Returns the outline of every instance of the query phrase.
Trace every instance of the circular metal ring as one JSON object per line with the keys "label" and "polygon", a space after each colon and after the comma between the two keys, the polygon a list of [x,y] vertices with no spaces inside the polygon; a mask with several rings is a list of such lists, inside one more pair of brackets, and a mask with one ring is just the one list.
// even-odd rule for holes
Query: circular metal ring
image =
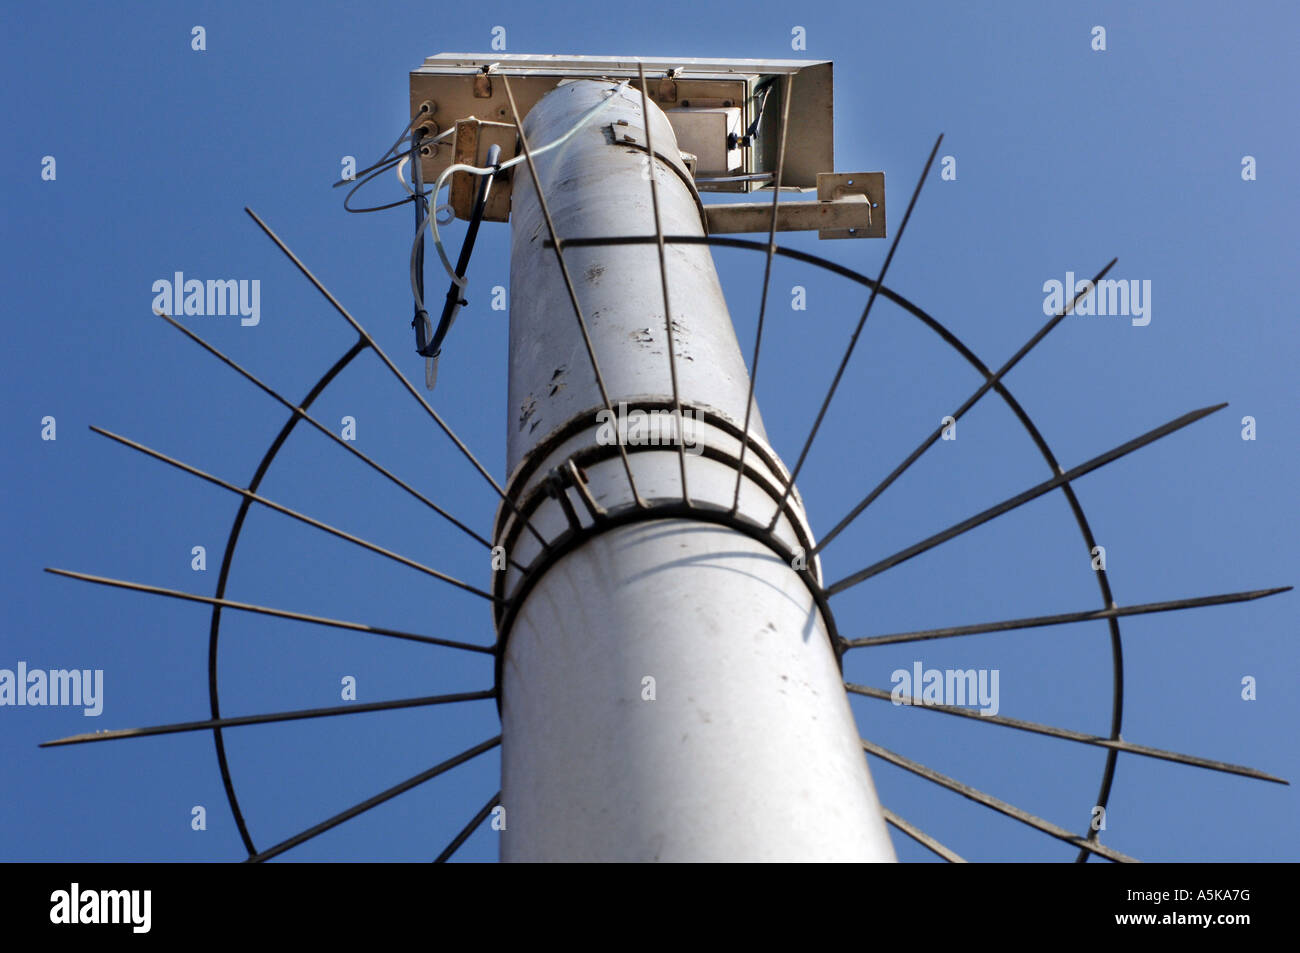
{"label": "circular metal ring", "polygon": [[[953,332],[931,315],[900,294],[882,284],[877,292],[928,326],[987,380],[995,375]],[[1111,739],[1119,739],[1123,707],[1123,667],[1121,631],[1117,617],[1108,619],[1111,640],[1113,685]],[[257,853],[240,808],[219,728],[212,728],[225,793],[242,840],[251,857]],[[1044,437],[1001,380],[993,387],[1026,431],[1055,475],[1063,472]],[[774,254],[821,268],[869,288],[877,288],[877,282],[859,272],[819,256],[777,245]],[[210,629],[208,666],[210,703],[213,718],[219,717],[219,695],[216,675],[221,614],[219,605],[213,607]],[[768,243],[718,236],[664,236],[665,243],[704,244],[767,252]],[[246,497],[239,509],[225,548],[217,595],[222,598],[233,556],[250,502]],[[293,413],[266,451],[248,488],[255,491],[299,418]],[[360,340],[325,373],[300,405],[305,410],[366,345]],[[1069,482],[1059,487],[1066,497],[1088,549],[1097,545],[1084,511]],[[654,243],[656,235],[564,240],[564,246]],[[1108,750],[1097,805],[1106,808],[1113,783],[1118,751]],[[1095,573],[1106,609],[1115,605],[1104,569]],[[1085,863],[1090,853],[1081,849],[1076,861]],[[690,516],[709,520],[700,507]],[[1097,831],[1090,831],[1087,839],[1097,840]],[[738,524],[733,528],[747,533],[746,527]]]}

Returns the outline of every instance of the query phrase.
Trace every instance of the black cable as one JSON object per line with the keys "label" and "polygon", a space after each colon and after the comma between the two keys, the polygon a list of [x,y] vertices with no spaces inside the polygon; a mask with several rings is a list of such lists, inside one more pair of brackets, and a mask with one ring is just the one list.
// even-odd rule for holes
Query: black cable
{"label": "black cable", "polygon": [[758,106],[755,117],[742,137],[733,133],[729,135],[728,141],[729,148],[735,148],[739,146],[749,147],[758,136],[759,128],[774,83],[769,83],[754,95],[761,91],[763,97]]}
{"label": "black cable", "polygon": [[412,134],[410,157],[411,161],[413,196],[415,207],[415,223],[418,235],[414,262],[415,268],[415,281],[419,296],[415,302],[415,312],[412,325],[416,330],[417,352],[424,356],[426,348],[426,326],[428,322],[428,316],[422,305],[424,297],[424,230],[429,209],[429,204],[424,192],[419,147],[419,131],[415,130]]}
{"label": "black cable", "polygon": [[398,165],[404,157],[397,151],[401,145],[409,139],[411,144],[410,157],[413,164],[418,157],[418,142],[422,138],[423,126],[415,128],[417,123],[426,115],[427,109],[423,104],[420,109],[407,125],[392,146],[385,152],[384,156],[369,166],[354,173],[351,178],[343,179],[333,183],[332,187],[336,188],[354,182],[344,202],[345,211],[352,213],[369,213],[395,208],[413,200],[409,197],[392,203],[363,208],[352,208],[349,203],[351,198],[363,185]]}
{"label": "black cable", "polygon": [[364,169],[354,172],[351,179],[342,179],[334,183],[332,187],[336,188],[387,163],[394,157],[397,150],[407,138],[407,134],[421,117],[427,112],[426,107],[423,103],[415,116],[411,119],[393,144],[379,160]]}
{"label": "black cable", "polygon": [[392,157],[387,163],[356,183],[345,198],[344,207],[346,211],[353,213],[367,213],[394,208],[412,201],[412,195],[395,202],[377,206],[364,208],[352,208],[348,203],[355,192],[368,182],[380,175],[391,170],[400,162],[402,157]]}
{"label": "black cable", "polygon": [[[425,342],[423,317],[427,321],[427,312],[417,310],[415,323],[417,334],[417,353],[434,361],[434,374],[436,380],[436,363],[439,357],[442,343],[455,318],[459,307],[467,305],[469,301],[461,297],[461,287],[456,281],[452,281],[447,293],[442,313],[432,341]],[[497,171],[482,176],[465,239],[460,250],[455,270],[457,279],[464,278],[490,194],[491,187]],[[424,219],[420,216],[416,222],[421,231],[417,244],[417,287],[422,299],[424,294],[423,283],[423,254],[424,246],[423,225]],[[486,164],[495,170],[499,169],[500,147],[493,144],[488,151]],[[416,184],[417,197],[422,191],[421,185]],[[413,179],[418,182],[418,171],[413,173]]]}

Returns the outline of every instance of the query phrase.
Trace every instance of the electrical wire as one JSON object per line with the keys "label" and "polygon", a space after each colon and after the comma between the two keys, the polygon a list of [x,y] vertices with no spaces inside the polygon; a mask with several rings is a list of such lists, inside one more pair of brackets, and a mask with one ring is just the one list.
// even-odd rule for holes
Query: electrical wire
{"label": "electrical wire", "polygon": [[[417,352],[426,358],[425,367],[426,388],[431,390],[436,379],[436,365],[426,353],[426,342],[432,328],[423,304],[423,287],[424,253],[423,242],[419,242],[418,254],[412,259],[412,279],[420,291],[415,297],[415,312],[412,323],[416,331]],[[422,164],[419,157],[419,134],[417,130],[412,133],[410,156],[414,189],[409,189],[415,206],[415,222],[418,234],[423,234],[421,223],[428,210],[427,194],[423,188],[422,177]],[[398,179],[406,187],[401,175],[401,162],[396,167]]]}
{"label": "electrical wire", "polygon": [[[415,205],[416,229],[410,256],[410,276],[414,305],[413,327],[416,331],[417,352],[426,358],[426,387],[434,389],[442,342],[466,300],[462,294],[468,283],[465,275],[469,258],[486,206],[492,182],[496,175],[524,161],[526,156],[520,155],[503,163],[496,161],[501,150],[495,144],[488,152],[489,167],[480,167],[464,163],[452,163],[442,170],[432,188],[426,190],[422,179],[421,146],[436,143],[454,134],[455,126],[426,140],[415,124],[430,111],[427,103],[421,105],[419,110],[380,159],[351,177],[334,183],[335,188],[350,182],[354,183],[344,201],[344,210],[354,213],[376,212],[401,206],[409,202]],[[451,176],[459,171],[482,178],[466,237],[457,265],[453,267],[442,242],[439,225],[450,223],[455,214],[441,222],[437,213],[451,209],[450,204],[438,205],[430,212],[430,196],[435,203]],[[434,248],[451,283],[440,321],[435,330],[424,303],[424,260],[426,227],[430,230]],[[349,201],[361,187],[389,170],[394,170],[408,197],[395,202],[364,208],[352,208]],[[563,145],[631,84],[629,79],[614,87],[606,98],[583,114],[563,135],[532,152],[536,156]],[[412,185],[407,184],[403,171],[409,162],[411,167]],[[408,141],[409,147],[404,154],[394,154]]]}
{"label": "electrical wire", "polygon": [[758,135],[761,122],[772,89],[775,84],[774,82],[770,82],[763,87],[763,97],[757,108],[755,117],[746,131],[744,138],[744,144],[749,145]]}
{"label": "electrical wire", "polygon": [[363,175],[384,164],[395,154],[397,150],[408,138],[408,134],[420,118],[429,112],[428,103],[422,103],[416,113],[403,129],[395,141],[378,161],[367,167],[354,173],[351,179],[342,179],[334,183],[332,187],[336,188],[353,180],[359,175]]}
{"label": "electrical wire", "polygon": [[[432,339],[421,353],[426,354],[426,385],[430,390],[436,383],[438,360],[440,356],[442,342],[456,319],[460,308],[469,303],[461,294],[461,286],[453,282],[446,295],[440,320]],[[483,220],[495,177],[490,175],[482,177],[465,237],[456,266],[456,274],[461,277],[465,276],[480,226]],[[490,166],[499,166],[500,147],[494,144],[489,147],[487,161]]]}
{"label": "electrical wire", "polygon": [[[333,188],[353,181],[353,187],[345,198],[344,207],[346,211],[354,213],[366,213],[380,211],[401,206],[409,202],[410,198],[372,207],[354,208],[349,204],[352,197],[363,185],[395,167],[399,167],[410,161],[410,153],[397,156],[388,156],[355,174],[364,178],[358,179],[347,179],[334,183]],[[411,138],[411,142],[420,142],[426,145],[439,142],[454,133],[454,127],[430,139]],[[402,178],[403,187],[413,195],[412,191]],[[398,139],[398,145],[407,141],[407,136]]]}
{"label": "electrical wire", "polygon": [[[569,130],[553,141],[533,151],[535,157],[562,145],[575,135],[587,122],[598,114],[624,89],[630,85],[630,78],[611,91],[608,97],[581,116]],[[494,174],[499,171],[504,171],[524,161],[526,156],[520,155],[500,164],[499,168],[484,168],[461,163],[452,164],[442,171],[433,188],[433,195],[440,193],[447,179],[453,174],[461,171],[480,176]],[[426,215],[424,227],[431,228],[434,247],[446,273],[454,283],[463,289],[466,284],[466,280],[457,275],[447,255],[441,239],[436,217]],[[423,233],[423,226],[416,235],[417,243]],[[412,259],[415,255],[415,244],[413,243]]]}
{"label": "electrical wire", "polygon": [[368,182],[388,171],[396,165],[398,160],[394,159],[387,164],[383,165],[362,179],[356,182],[345,198],[344,203],[345,211],[353,213],[366,213],[380,211],[400,206],[410,202],[412,198],[406,198],[399,201],[371,207],[359,208],[352,208],[349,203],[353,195]]}
{"label": "electrical wire", "polygon": [[[437,328],[433,330],[424,302],[424,238],[423,219],[428,216],[427,194],[423,188],[421,163],[412,160],[412,196],[416,203],[417,233],[411,263],[411,278],[416,310],[412,325],[416,330],[417,353],[426,358],[425,373],[426,387],[431,390],[435,387],[442,342],[456,319],[461,306],[468,303],[461,293],[466,282],[464,277],[486,208],[494,175],[482,177],[470,218],[469,227],[458,258],[455,274],[459,281],[454,281],[449,288]],[[488,150],[487,161],[492,168],[499,168],[500,147],[494,143]],[[419,146],[413,144],[412,157]]]}

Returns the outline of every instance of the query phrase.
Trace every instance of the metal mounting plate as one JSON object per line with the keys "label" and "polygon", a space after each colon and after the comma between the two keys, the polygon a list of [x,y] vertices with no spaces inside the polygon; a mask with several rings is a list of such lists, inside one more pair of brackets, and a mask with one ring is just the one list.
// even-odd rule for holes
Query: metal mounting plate
{"label": "metal mounting plate", "polygon": [[[453,150],[455,163],[485,167],[490,146],[494,144],[500,147],[500,160],[503,162],[515,156],[518,135],[513,125],[470,118],[457,121]],[[478,186],[478,177],[465,172],[456,172],[451,177],[450,202],[457,218],[464,220],[471,218]],[[484,214],[484,220],[503,222],[508,220],[511,206],[511,191],[509,186],[513,170],[506,170],[499,175],[491,190]]]}
{"label": "metal mounting plate", "polygon": [[[426,101],[433,102],[432,120],[444,129],[472,116],[486,121],[514,124],[503,84],[496,77],[509,76],[519,109],[525,114],[547,93],[566,80],[599,78],[628,79],[638,86],[638,63],[645,67],[649,97],[666,111],[699,107],[740,107],[745,126],[754,121],[755,91],[765,83],[777,83],[765,107],[757,145],[744,151],[744,174],[774,172],[783,76],[790,75],[792,94],[782,186],[810,191],[815,188],[818,172],[833,168],[832,65],[829,61],[524,55],[500,53],[482,54],[445,53],[430,57],[409,75],[411,115]],[[431,182],[453,160],[454,150],[445,148],[423,159],[424,179]],[[769,182],[740,181],[723,183],[698,183],[701,191],[748,192],[771,187]],[[500,190],[500,200],[508,199],[508,185]]]}
{"label": "metal mounting plate", "polygon": [[819,229],[818,239],[886,238],[886,212],[884,172],[846,173],[821,173],[817,175],[817,191],[819,201],[827,202],[842,198],[847,195],[865,195],[872,204],[870,215],[870,223],[867,228]]}

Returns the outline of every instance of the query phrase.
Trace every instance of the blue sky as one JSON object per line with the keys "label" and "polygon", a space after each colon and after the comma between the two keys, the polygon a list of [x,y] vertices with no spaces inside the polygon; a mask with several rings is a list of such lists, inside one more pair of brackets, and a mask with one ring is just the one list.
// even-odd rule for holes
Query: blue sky
{"label": "blue sky", "polygon": [[[953,182],[932,171],[887,279],[996,367],[1043,323],[1043,283],[1120,259],[1113,276],[1152,282],[1150,325],[1100,316],[1069,318],[1006,379],[1067,468],[1194,408],[1229,400],[1229,408],[1077,483],[1120,605],[1289,584],[1300,578],[1296,524],[1296,127],[1283,99],[1299,86],[1291,48],[1300,18],[1289,3],[751,4],[742,11],[665,0],[641,15],[593,3],[456,8],[425,3],[31,5],[5,12],[4,244],[10,319],[1,380],[6,426],[0,667],[103,669],[105,702],[98,719],[69,708],[0,708],[0,858],[28,860],[239,860],[243,854],[205,733],[44,750],[37,742],[73,733],[206,717],[206,608],[49,577],[49,565],[210,594],[237,498],[90,433],[96,423],[242,485],[285,418],[283,409],[151,314],[152,282],[173,274],[261,281],[261,323],[192,316],[185,324],[296,401],[354,337],[241,211],[259,211],[418,383],[423,373],[409,331],[410,210],[352,217],[331,188],[346,154],[368,165],[406,123],[408,72],[435,51],[485,51],[498,24],[511,52],[834,59],[837,170],[886,170],[893,228],[937,133],[957,165]],[[1125,739],[1299,776],[1295,595],[1125,621]],[[1056,492],[835,598],[840,631],[852,636],[1099,607],[1088,556],[1062,495]],[[236,784],[257,846],[268,846],[497,732],[494,704],[479,703],[231,730],[225,734]],[[817,531],[826,530],[981,382],[965,363],[910,315],[879,301],[799,484]],[[341,677],[356,677],[360,702],[491,687],[490,658],[230,612],[219,657],[223,711],[238,714],[339,704]],[[230,598],[483,643],[493,635],[483,602],[270,512],[253,510],[230,578]],[[1300,823],[1296,790],[1128,756],[1120,758],[1104,841],[1144,860],[1295,860]],[[827,577],[834,580],[1051,475],[1011,413],[991,395],[825,552]],[[867,700],[853,701],[865,736],[1071,829],[1085,830],[1104,760],[1101,750]],[[883,688],[896,667],[998,668],[1002,714],[1104,734],[1109,724],[1110,651],[1103,622],[852,652],[845,676]],[[490,576],[484,552],[318,434],[299,427],[263,484],[264,495],[480,585]],[[778,260],[757,397],[774,446],[794,460],[866,296],[859,285]],[[373,355],[363,354],[315,404],[318,420],[357,419],[358,447],[487,534],[495,498]],[[488,309],[487,288],[508,284],[508,228],[485,226],[471,266],[470,300],[445,348],[435,405],[500,480],[504,464],[506,315]],[[499,786],[495,751],[293,851],[285,859],[431,859]],[[873,759],[881,801],[971,859],[1069,860],[1074,850]],[[752,348],[762,256],[722,250],[716,256],[743,349]],[[887,243],[781,239],[875,276]],[[495,859],[497,834],[480,829],[458,858]],[[401,197],[389,176],[370,193],[380,202]],[[207,546],[208,571],[190,570],[192,546]],[[788,308],[793,285],[807,288],[807,311]],[[897,837],[901,859],[934,859]],[[207,830],[190,830],[193,806],[207,808]],[[1257,700],[1241,700],[1242,677],[1258,679]],[[791,52],[793,27],[806,28],[807,51]],[[1242,416],[1256,418],[1257,440],[1241,440]],[[1091,50],[1093,26],[1106,27],[1107,50]],[[44,416],[57,418],[57,440],[40,439]],[[193,26],[206,28],[206,51],[190,49]],[[1257,180],[1242,181],[1245,155],[1256,157]],[[57,179],[41,180],[45,155],[55,156]]]}

